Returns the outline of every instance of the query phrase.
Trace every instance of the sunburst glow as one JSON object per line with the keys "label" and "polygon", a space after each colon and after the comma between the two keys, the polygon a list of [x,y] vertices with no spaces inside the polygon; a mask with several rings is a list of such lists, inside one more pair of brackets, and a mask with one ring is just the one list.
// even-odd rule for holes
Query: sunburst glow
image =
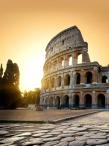
{"label": "sunburst glow", "polygon": [[31,59],[27,61],[29,62],[25,62],[25,65],[24,65],[20,79],[20,86],[21,90],[27,90],[25,91],[32,90],[37,87],[40,87],[41,85],[41,80],[43,73],[42,65],[44,60],[44,56],[42,54],[40,55],[39,56],[35,58],[31,58]]}

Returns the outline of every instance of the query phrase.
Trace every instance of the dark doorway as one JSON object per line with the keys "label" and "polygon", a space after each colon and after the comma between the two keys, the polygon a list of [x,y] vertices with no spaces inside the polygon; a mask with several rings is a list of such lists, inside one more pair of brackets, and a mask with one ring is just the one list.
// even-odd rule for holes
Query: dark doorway
{"label": "dark doorway", "polygon": [[92,82],[92,73],[91,72],[87,72],[86,75],[86,82],[87,84],[91,84]]}
{"label": "dark doorway", "polygon": [[68,109],[69,105],[69,96],[65,95],[64,98],[64,107],[67,107]]}
{"label": "dark doorway", "polygon": [[107,83],[107,76],[102,76],[102,83]]}
{"label": "dark doorway", "polygon": [[103,94],[99,94],[97,100],[98,108],[105,108],[105,96]]}
{"label": "dark doorway", "polygon": [[80,73],[76,73],[76,84],[80,84]]}
{"label": "dark doorway", "polygon": [[87,108],[91,108],[92,106],[92,96],[90,94],[86,94],[84,98],[85,104],[86,109]]}
{"label": "dark doorway", "polygon": [[56,102],[55,103],[58,110],[60,107],[60,97],[58,95],[56,98]]}
{"label": "dark doorway", "polygon": [[79,107],[79,96],[78,95],[74,95],[74,102],[73,100],[74,104],[73,107]]}

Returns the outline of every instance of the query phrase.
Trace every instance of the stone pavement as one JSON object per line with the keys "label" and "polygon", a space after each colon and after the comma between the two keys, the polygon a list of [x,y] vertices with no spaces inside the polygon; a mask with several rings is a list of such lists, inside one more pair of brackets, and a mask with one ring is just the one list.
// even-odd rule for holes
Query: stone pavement
{"label": "stone pavement", "polygon": [[80,118],[73,120],[66,121],[58,124],[25,124],[0,124],[0,146],[109,146],[109,112],[102,112]]}
{"label": "stone pavement", "polygon": [[23,110],[0,110],[0,122],[3,121],[15,121],[19,122],[17,121],[24,122],[22,121],[31,122],[38,122],[43,121],[41,122],[55,121],[66,118],[78,116],[82,114],[84,115],[85,114],[89,114],[87,113],[98,111],[96,110],[91,109],[81,110],[70,110],[66,109],[60,110],[54,110],[56,109],[52,110],[38,111],[34,111],[25,109]]}

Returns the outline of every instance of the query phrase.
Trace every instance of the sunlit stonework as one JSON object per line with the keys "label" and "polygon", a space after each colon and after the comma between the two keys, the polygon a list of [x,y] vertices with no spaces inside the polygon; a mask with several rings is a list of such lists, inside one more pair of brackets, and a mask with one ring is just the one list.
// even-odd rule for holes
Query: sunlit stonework
{"label": "sunlit stonework", "polygon": [[43,69],[44,71],[44,75],[42,81],[42,87],[41,92],[40,105],[46,108],[48,107],[51,108],[66,108],[64,107],[71,108],[108,108],[109,100],[109,66],[105,67],[103,67],[97,62],[91,62],[89,57],[88,50],[88,46],[87,42],[85,42],[79,29],[75,26],[73,26],[61,32],[54,37],[48,44],[46,48],[46,60]]}

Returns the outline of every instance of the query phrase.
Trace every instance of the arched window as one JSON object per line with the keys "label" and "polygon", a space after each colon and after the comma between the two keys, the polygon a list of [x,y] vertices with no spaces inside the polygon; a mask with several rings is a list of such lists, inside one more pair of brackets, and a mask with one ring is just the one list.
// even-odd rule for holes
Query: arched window
{"label": "arched window", "polygon": [[108,81],[108,80],[107,76],[103,75],[105,76],[102,76],[102,83],[107,83]]}
{"label": "arched window", "polygon": [[80,73],[76,73],[76,84],[80,84],[80,82],[81,78]]}
{"label": "arched window", "polygon": [[67,86],[71,85],[70,84],[70,75],[68,74],[66,75],[65,76],[64,81],[64,85]]}
{"label": "arched window", "polygon": [[81,64],[82,62],[82,54],[78,55],[78,64]]}
{"label": "arched window", "polygon": [[61,85],[61,77],[60,75],[57,79],[57,86],[60,87]]}
{"label": "arched window", "polygon": [[92,72],[87,72],[86,75],[86,82],[87,84],[91,84],[92,82]]}
{"label": "arched window", "polygon": [[72,64],[72,56],[69,56],[69,62],[68,63],[70,67]]}

